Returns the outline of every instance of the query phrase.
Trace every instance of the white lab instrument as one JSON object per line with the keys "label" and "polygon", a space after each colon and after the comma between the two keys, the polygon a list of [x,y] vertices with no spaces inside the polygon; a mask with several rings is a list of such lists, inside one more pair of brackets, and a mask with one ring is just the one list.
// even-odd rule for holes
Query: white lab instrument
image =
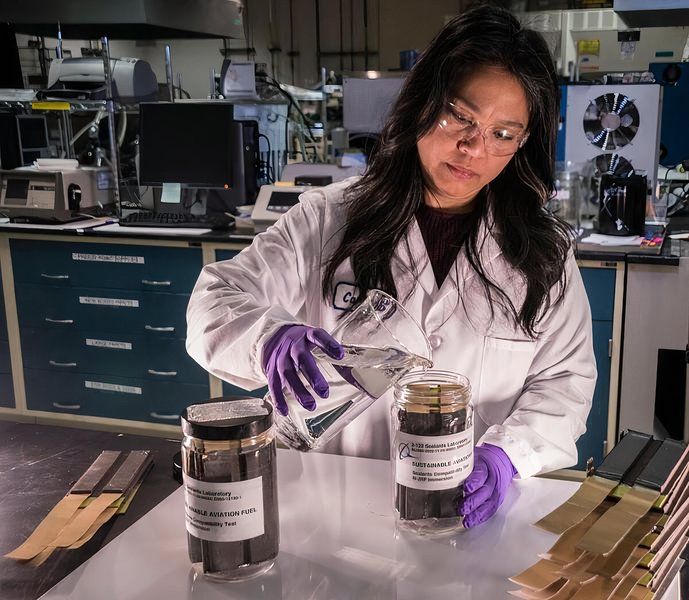
{"label": "white lab instrument", "polygon": [[[106,98],[104,66],[102,57],[80,57],[51,60],[48,78],[48,89],[38,94],[44,97],[48,97],[100,100]],[[113,96],[115,100],[136,102],[157,100],[158,85],[156,76],[148,62],[135,58],[110,58],[110,64],[113,81]]]}
{"label": "white lab instrument", "polygon": [[262,185],[261,187],[253,209],[251,217],[258,230],[262,229],[274,223],[293,206],[298,204],[300,195],[304,192],[315,188],[309,186]]}
{"label": "white lab instrument", "polygon": [[75,219],[79,213],[97,207],[102,207],[112,202],[111,192],[113,185],[112,175],[109,169],[84,167],[76,168],[70,164],[66,168],[49,170],[44,164],[33,168],[24,168],[0,171],[0,214],[12,218],[25,218],[29,220],[63,222]]}
{"label": "white lab instrument", "polygon": [[619,85],[574,85],[567,88],[565,160],[577,164],[591,163],[596,177],[604,173],[624,177],[633,174],[647,174],[649,189],[655,190],[659,149],[661,87],[656,84],[623,84]]}

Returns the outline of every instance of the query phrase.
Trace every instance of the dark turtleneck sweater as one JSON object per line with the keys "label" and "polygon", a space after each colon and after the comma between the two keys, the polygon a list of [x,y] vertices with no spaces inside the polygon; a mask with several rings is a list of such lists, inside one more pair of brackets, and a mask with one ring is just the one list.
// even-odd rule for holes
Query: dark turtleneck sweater
{"label": "dark turtleneck sweater", "polygon": [[472,213],[447,213],[423,203],[417,211],[416,217],[433,270],[438,288],[440,287],[454,264],[460,249],[467,237],[472,220]]}

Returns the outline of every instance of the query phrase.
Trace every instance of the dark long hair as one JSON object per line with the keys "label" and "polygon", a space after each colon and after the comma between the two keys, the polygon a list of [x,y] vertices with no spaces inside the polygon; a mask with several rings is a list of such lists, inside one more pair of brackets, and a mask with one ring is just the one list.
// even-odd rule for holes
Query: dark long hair
{"label": "dark long hair", "polygon": [[[373,152],[368,170],[347,192],[347,219],[340,244],[326,263],[321,292],[327,298],[332,292],[334,274],[340,264],[350,257],[360,302],[370,288],[378,288],[398,297],[390,261],[398,244],[403,240],[409,253],[408,228],[431,185],[420,164],[416,142],[435,126],[442,111],[460,83],[480,68],[502,67],[520,82],[527,98],[529,111],[529,138],[501,173],[483,190],[466,244],[467,258],[482,284],[492,310],[494,301],[511,315],[525,333],[535,337],[537,323],[553,301],[560,301],[565,286],[564,267],[570,245],[567,226],[547,213],[543,208],[553,191],[553,161],[558,117],[559,95],[554,64],[546,44],[540,34],[522,27],[515,17],[505,9],[481,5],[451,20],[435,37],[407,77]],[[486,222],[509,264],[521,274],[526,284],[524,302],[514,302],[491,278],[480,261],[480,222]],[[550,292],[556,284],[560,286],[554,297]]]}

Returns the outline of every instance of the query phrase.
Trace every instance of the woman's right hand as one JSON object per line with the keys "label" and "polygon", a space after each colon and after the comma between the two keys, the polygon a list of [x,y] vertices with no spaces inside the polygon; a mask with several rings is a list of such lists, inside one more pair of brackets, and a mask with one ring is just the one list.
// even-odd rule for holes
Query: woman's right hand
{"label": "woman's right hand", "polygon": [[276,409],[281,415],[286,416],[288,411],[283,388],[289,389],[300,404],[306,409],[312,411],[316,409],[316,402],[297,374],[300,371],[314,391],[322,398],[328,398],[329,386],[319,369],[311,350],[317,347],[335,360],[343,359],[344,348],[323,329],[294,324],[283,326],[267,340],[264,346],[262,356],[262,367],[267,377],[269,390]]}

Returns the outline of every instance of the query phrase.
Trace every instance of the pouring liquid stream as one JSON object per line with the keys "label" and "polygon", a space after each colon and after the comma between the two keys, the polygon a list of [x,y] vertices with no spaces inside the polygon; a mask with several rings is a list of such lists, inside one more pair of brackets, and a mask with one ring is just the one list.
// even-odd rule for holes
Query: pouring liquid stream
{"label": "pouring liquid stream", "polygon": [[333,359],[317,348],[311,351],[321,372],[329,384],[329,397],[324,399],[319,397],[303,377],[302,382],[316,400],[317,406],[314,411],[308,411],[301,406],[289,389],[283,389],[289,412],[285,418],[276,413],[278,435],[288,446],[305,452],[317,447],[321,436],[336,423],[340,426],[348,422],[370,405],[371,401],[380,397],[402,376],[416,368],[428,369],[433,366],[429,360],[394,347],[374,347],[358,345],[343,345],[345,355],[339,360]]}

